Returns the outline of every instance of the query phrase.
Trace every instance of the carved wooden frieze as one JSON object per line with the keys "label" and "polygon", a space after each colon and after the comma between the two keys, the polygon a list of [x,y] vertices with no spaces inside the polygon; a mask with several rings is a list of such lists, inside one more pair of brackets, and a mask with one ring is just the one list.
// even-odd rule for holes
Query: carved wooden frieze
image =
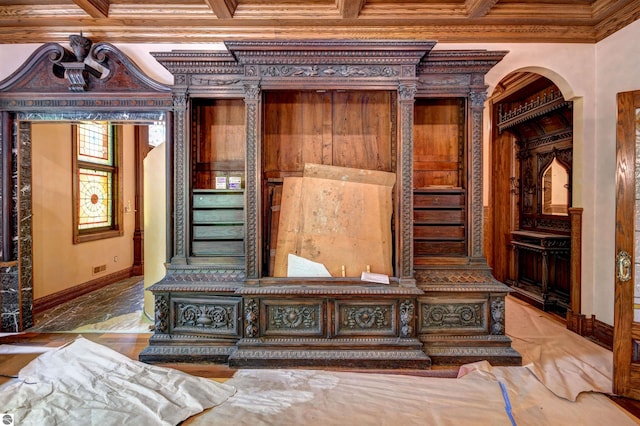
{"label": "carved wooden frieze", "polygon": [[456,269],[435,269],[423,270],[425,269],[416,270],[415,274],[416,282],[428,284],[440,284],[457,283],[464,284],[497,283],[497,282],[488,269],[470,269],[458,268]]}
{"label": "carved wooden frieze", "polygon": [[336,301],[336,336],[365,334],[370,335],[396,335],[397,325],[396,326],[397,310],[395,302],[384,301],[384,302],[344,302]]}
{"label": "carved wooden frieze", "polygon": [[291,78],[300,77],[334,78],[337,77],[344,78],[367,77],[398,77],[401,72],[400,67],[371,65],[367,66],[341,65],[340,66],[328,65],[293,66],[286,65],[272,65],[261,68],[261,77],[287,77]]}
{"label": "carved wooden frieze", "polygon": [[486,300],[452,300],[448,301],[440,299],[419,299],[420,311],[419,328],[418,333],[440,333],[469,332],[487,332],[488,328],[487,319],[488,309]]}
{"label": "carved wooden frieze", "polygon": [[322,301],[295,301],[273,300],[261,300],[261,311],[266,317],[263,324],[264,328],[263,335],[324,335],[324,305]]}

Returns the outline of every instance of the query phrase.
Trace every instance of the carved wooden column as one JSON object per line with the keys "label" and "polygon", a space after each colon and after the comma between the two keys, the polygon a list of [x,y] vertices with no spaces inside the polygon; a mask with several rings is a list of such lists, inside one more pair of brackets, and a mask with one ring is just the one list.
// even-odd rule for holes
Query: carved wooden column
{"label": "carved wooden column", "polygon": [[[246,229],[245,233],[246,277],[250,280],[259,278],[261,261],[260,238],[260,226],[262,222],[259,216],[260,208],[260,145],[259,141],[260,127],[260,106],[261,90],[257,81],[245,84],[244,88],[245,92],[246,152],[246,195],[245,216]],[[255,67],[249,66],[246,71],[251,75],[256,75]]]}
{"label": "carved wooden column", "polygon": [[190,206],[189,193],[190,183],[189,179],[190,173],[189,167],[190,161],[190,154],[188,134],[186,125],[189,121],[188,116],[189,111],[187,103],[187,82],[186,75],[175,75],[175,85],[173,90],[174,120],[174,145],[173,150],[174,170],[173,189],[175,210],[174,215],[173,228],[174,244],[171,263],[176,264],[185,264],[188,256],[186,243],[189,239],[189,216]]}
{"label": "carved wooden column", "polygon": [[471,208],[470,217],[469,242],[469,253],[471,260],[486,263],[486,261],[483,256],[483,246],[482,231],[483,223],[482,219],[483,197],[482,179],[483,181],[482,158],[483,147],[482,132],[484,102],[486,98],[486,89],[484,85],[482,76],[473,76],[476,84],[482,84],[481,88],[473,88],[469,95],[470,107],[469,127],[470,131],[470,143],[467,151],[469,158],[468,164],[470,165],[468,173],[468,194]]}
{"label": "carved wooden column", "polygon": [[399,207],[399,213],[395,223],[399,226],[400,239],[398,260],[399,264],[397,273],[401,285],[415,285],[413,278],[413,172],[413,133],[415,96],[417,91],[416,82],[410,83],[401,83],[398,88],[398,107],[400,136],[399,145],[399,183],[398,193],[400,194]]}

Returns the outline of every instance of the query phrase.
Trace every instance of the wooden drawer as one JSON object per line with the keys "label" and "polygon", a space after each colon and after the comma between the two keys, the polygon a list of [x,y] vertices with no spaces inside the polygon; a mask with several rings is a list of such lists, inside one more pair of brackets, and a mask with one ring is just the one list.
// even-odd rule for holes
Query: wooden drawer
{"label": "wooden drawer", "polygon": [[464,207],[464,194],[460,193],[414,193],[414,207],[418,208],[425,207],[436,208],[459,207]]}
{"label": "wooden drawer", "polygon": [[419,224],[464,224],[465,217],[464,210],[458,209],[444,209],[440,210],[414,210],[414,223]]}
{"label": "wooden drawer", "polygon": [[227,241],[223,240],[219,241],[206,241],[208,240],[200,241],[196,240],[192,242],[192,254],[195,256],[244,256],[244,241],[235,241],[237,240]]}
{"label": "wooden drawer", "polygon": [[440,255],[466,255],[465,241],[422,241],[418,240],[414,242],[414,256]]}
{"label": "wooden drawer", "polygon": [[193,209],[202,208],[244,208],[244,193],[240,191],[236,192],[227,192],[205,193],[194,193],[193,198]]}
{"label": "wooden drawer", "polygon": [[450,240],[454,239],[463,240],[465,236],[465,230],[463,226],[451,226],[447,225],[437,226],[425,225],[427,226],[414,226],[414,239],[441,240]]}
{"label": "wooden drawer", "polygon": [[193,226],[193,238],[197,240],[210,239],[226,240],[243,239],[244,235],[244,225],[218,225],[208,226]]}
{"label": "wooden drawer", "polygon": [[201,210],[193,210],[193,222],[195,225],[200,224],[235,223],[244,223],[244,209],[205,209]]}

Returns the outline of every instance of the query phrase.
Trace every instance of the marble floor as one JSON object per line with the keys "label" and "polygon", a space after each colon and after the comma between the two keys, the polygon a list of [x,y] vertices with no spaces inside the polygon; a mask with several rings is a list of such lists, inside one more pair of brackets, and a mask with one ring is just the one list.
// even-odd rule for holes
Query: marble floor
{"label": "marble floor", "polygon": [[26,331],[31,332],[72,332],[76,333],[105,332],[148,333],[153,322],[143,313],[143,305],[144,289],[142,276],[134,276],[81,296],[50,309],[34,315],[34,326]]}

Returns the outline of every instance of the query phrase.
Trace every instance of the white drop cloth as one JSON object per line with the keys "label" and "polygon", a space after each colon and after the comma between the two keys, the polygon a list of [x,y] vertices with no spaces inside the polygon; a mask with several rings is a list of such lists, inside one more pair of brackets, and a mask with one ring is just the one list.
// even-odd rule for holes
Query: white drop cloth
{"label": "white drop cloth", "polygon": [[71,343],[58,349],[44,353],[20,370],[19,378],[0,387],[0,412],[14,414],[15,425],[26,425],[43,426],[47,425],[84,426],[130,425],[143,426],[175,425],[188,417],[221,403],[234,394],[236,388],[207,379],[192,376],[176,370],[148,365],[131,359],[97,343],[79,337]]}

